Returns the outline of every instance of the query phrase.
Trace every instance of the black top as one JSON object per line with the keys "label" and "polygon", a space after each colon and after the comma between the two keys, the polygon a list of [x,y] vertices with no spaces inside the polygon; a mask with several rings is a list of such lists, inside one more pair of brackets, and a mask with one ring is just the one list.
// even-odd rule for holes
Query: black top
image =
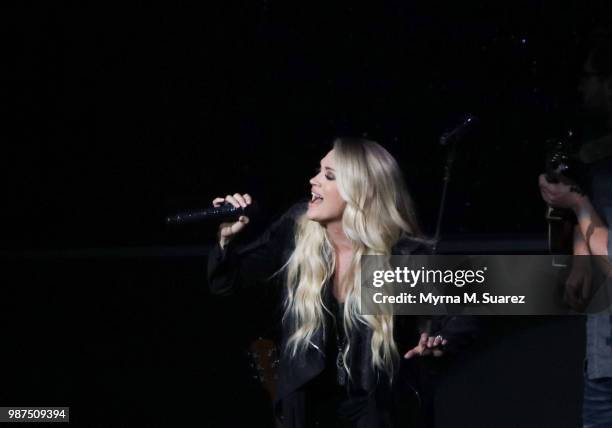
{"label": "black top", "polygon": [[[359,328],[352,332],[350,340],[350,351],[346,363],[350,369],[351,379],[344,386],[339,385],[337,365],[338,348],[334,325],[338,327],[339,337],[343,339],[341,309],[331,291],[331,285],[324,288],[324,301],[334,315],[326,314],[324,331],[315,332],[306,350],[294,357],[285,352],[286,342],[292,332],[293,319],[289,317],[283,321],[277,392],[277,411],[281,409],[284,417],[284,426],[301,427],[310,425],[307,415],[313,402],[328,404],[352,420],[367,421],[367,426],[388,426],[381,421],[386,413],[380,408],[390,402],[386,396],[390,382],[384,373],[374,370],[371,364],[371,345],[372,334],[369,329]],[[231,295],[244,288],[274,284],[280,287],[284,293],[283,275],[276,275],[294,250],[294,236],[296,221],[306,211],[306,204],[296,204],[252,243],[241,245],[232,240],[223,250],[217,244],[209,253],[208,276],[210,291],[218,295]],[[443,335],[453,344],[463,343],[473,330],[464,322],[440,317],[433,330]],[[415,254],[428,252],[421,242],[405,237],[393,249],[393,254]],[[414,346],[418,340],[414,317],[401,317],[403,323],[396,322],[396,333],[408,331],[408,343]],[[409,345],[402,345],[402,338],[396,334],[400,352]],[[317,400],[308,400],[307,396],[314,396]],[[326,415],[330,415],[330,411],[322,411]],[[407,328],[400,328],[400,324],[404,324]]]}

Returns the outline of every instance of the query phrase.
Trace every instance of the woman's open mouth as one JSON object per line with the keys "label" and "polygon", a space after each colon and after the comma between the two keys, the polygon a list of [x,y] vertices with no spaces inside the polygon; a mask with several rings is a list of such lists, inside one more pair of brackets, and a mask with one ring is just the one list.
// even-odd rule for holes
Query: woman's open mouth
{"label": "woman's open mouth", "polygon": [[311,192],[311,199],[309,203],[309,205],[318,205],[323,201],[323,197],[320,195],[314,192]]}

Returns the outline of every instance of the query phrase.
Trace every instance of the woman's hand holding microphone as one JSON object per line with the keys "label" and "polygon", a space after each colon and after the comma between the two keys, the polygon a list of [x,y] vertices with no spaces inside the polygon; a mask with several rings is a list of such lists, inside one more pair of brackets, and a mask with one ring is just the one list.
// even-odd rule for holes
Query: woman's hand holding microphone
{"label": "woman's hand holding microphone", "polygon": [[[222,249],[227,245],[236,234],[240,233],[249,222],[249,218],[246,216],[240,216],[238,221],[221,223],[219,227],[219,243]],[[228,195],[224,198],[220,197],[215,198],[212,203],[214,207],[218,207],[228,202],[237,208],[245,208],[253,203],[250,194],[242,194],[236,193],[233,195]]]}

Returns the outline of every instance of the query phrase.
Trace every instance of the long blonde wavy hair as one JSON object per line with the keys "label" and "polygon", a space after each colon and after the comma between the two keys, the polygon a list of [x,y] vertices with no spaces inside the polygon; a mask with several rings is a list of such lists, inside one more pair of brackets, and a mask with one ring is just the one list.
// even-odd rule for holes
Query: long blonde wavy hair
{"label": "long blonde wavy hair", "polygon": [[[412,201],[407,191],[399,166],[393,157],[381,146],[375,142],[362,139],[337,139],[334,143],[336,179],[338,190],[346,204],[342,219],[342,227],[353,246],[353,256],[346,274],[341,279],[343,288],[347,291],[343,316],[343,326],[349,340],[356,327],[361,324],[372,331],[371,350],[373,368],[382,370],[392,377],[399,356],[393,334],[393,314],[375,315],[360,315],[360,260],[363,255],[390,255],[393,245],[403,236],[420,236]],[[328,311],[323,302],[323,288],[333,277],[336,265],[336,256],[325,227],[319,223],[308,219],[304,213],[298,220],[295,233],[295,250],[285,266],[288,291],[285,306],[285,320],[291,319],[293,331],[287,342],[287,351],[294,355],[304,351],[317,331],[324,328],[324,311]],[[351,351],[350,345],[345,348],[343,356],[345,363]]]}

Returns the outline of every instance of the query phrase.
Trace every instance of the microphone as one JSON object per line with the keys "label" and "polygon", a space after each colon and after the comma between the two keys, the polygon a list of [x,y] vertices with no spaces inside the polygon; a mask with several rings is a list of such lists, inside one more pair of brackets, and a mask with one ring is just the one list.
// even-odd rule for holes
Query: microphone
{"label": "microphone", "polygon": [[440,139],[440,145],[445,146],[449,144],[452,140],[458,140],[462,138],[472,129],[474,125],[478,123],[478,118],[472,115],[468,114],[463,121],[463,122],[453,129],[452,131],[443,133]]}
{"label": "microphone", "polygon": [[244,208],[240,207],[236,208],[230,203],[226,202],[225,204],[218,207],[212,207],[200,210],[185,211],[166,217],[166,224],[171,225],[178,225],[211,220],[220,221],[237,221],[241,215],[251,217],[259,211],[257,205],[255,202]]}

